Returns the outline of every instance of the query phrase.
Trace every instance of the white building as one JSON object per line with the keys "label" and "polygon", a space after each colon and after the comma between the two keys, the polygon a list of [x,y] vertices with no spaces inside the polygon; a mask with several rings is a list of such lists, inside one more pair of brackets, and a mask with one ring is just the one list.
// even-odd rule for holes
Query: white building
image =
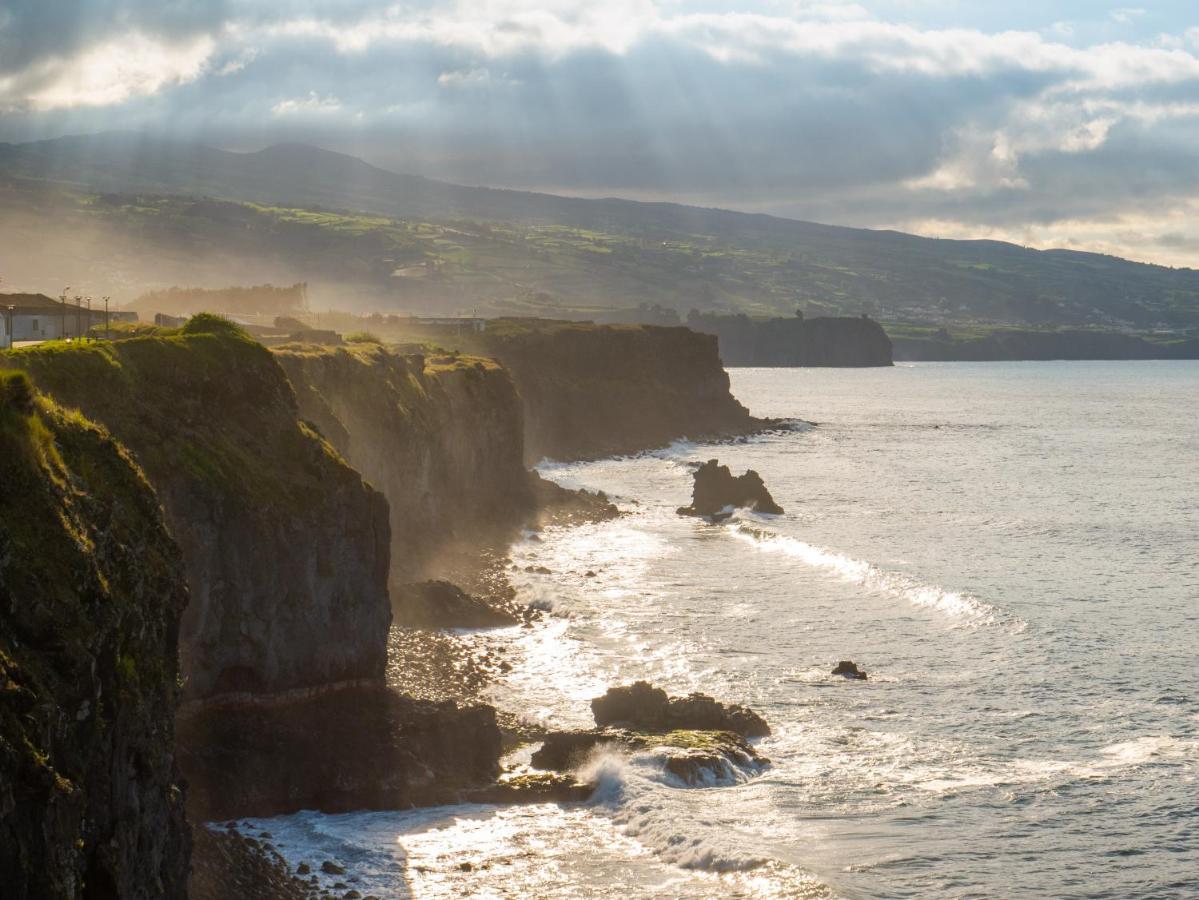
{"label": "white building", "polygon": [[[65,337],[75,337],[87,333],[90,327],[105,324],[104,308],[87,310],[70,303],[65,304],[41,294],[0,294],[0,317],[4,322],[0,342],[0,347],[11,347],[14,342],[50,340]],[[111,320],[126,319],[135,314],[120,314],[112,313]]]}

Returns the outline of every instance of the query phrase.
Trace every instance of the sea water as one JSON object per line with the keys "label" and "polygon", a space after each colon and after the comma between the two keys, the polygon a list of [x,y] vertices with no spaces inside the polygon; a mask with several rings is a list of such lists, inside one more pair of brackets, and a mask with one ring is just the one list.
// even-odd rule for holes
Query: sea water
{"label": "sea water", "polygon": [[[598,794],[585,805],[476,806],[332,816],[306,813],[261,822],[291,862],[333,859],[350,866],[358,892],[386,897],[1199,897],[1199,362],[920,364],[873,370],[743,369],[731,371],[734,392],[755,414],[794,420],[787,430],[729,445],[679,444],[635,457],[541,468],[564,485],[606,490],[628,514],[610,523],[542,532],[514,548],[514,577],[522,597],[552,610],[536,628],[475,632],[465,639],[503,645],[514,670],[490,689],[494,703],[556,728],[590,726],[588,700],[610,686],[643,677],[677,695],[697,690],[762,712],[775,732],[757,747],[774,764],[760,777],[697,790],[678,786],[652,757],[599,757],[588,763]],[[761,474],[785,514],[741,513],[715,526],[674,512],[689,501],[692,465],[710,458]],[[829,673],[839,659],[853,659],[871,676],[849,683]]]}

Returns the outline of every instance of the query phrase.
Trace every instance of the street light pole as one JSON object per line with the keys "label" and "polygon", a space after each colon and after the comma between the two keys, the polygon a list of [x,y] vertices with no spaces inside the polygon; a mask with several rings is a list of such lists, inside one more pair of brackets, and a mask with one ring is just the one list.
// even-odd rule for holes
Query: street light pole
{"label": "street light pole", "polygon": [[71,286],[65,286],[59,297],[60,301],[60,339],[66,339],[66,311],[68,295]]}
{"label": "street light pole", "polygon": [[105,310],[105,339],[110,341],[109,299],[111,298],[108,296],[104,296],[103,298]]}
{"label": "street light pole", "polygon": [[14,321],[15,305],[7,305],[7,323],[8,345],[11,350],[15,343],[14,336]]}
{"label": "street light pole", "polygon": [[76,306],[76,339],[81,338],[81,323],[82,295],[75,295],[74,298]]}

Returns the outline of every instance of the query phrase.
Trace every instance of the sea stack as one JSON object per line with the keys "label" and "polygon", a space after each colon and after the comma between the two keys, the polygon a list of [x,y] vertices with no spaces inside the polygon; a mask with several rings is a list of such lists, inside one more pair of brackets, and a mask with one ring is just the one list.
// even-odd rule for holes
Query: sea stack
{"label": "sea stack", "polygon": [[680,507],[677,514],[706,517],[715,520],[726,518],[734,508],[748,508],[758,512],[770,514],[781,514],[785,511],[776,503],[767,489],[760,475],[755,470],[749,470],[740,476],[733,476],[729,468],[712,459],[700,466],[695,473],[692,503],[690,507]]}

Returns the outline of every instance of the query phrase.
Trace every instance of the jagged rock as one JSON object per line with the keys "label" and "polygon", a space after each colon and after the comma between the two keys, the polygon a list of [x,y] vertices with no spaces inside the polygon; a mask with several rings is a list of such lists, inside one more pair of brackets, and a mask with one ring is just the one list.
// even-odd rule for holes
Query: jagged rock
{"label": "jagged rock", "polygon": [[673,697],[643,681],[638,681],[629,686],[610,688],[604,696],[591,700],[591,706],[597,726],[627,725],[636,730],[663,732],[679,729],[731,731],[746,737],[766,736],[770,734],[769,725],[758,715],[744,706],[723,704],[704,694],[694,693],[684,698]]}
{"label": "jagged rock", "polygon": [[856,680],[867,680],[868,676],[866,672],[859,669],[857,665],[853,661],[843,660],[838,662],[837,666],[832,670],[831,674],[835,675],[839,675],[847,679]]}
{"label": "jagged rock", "polygon": [[762,513],[781,514],[784,510],[776,504],[757,472],[750,470],[740,476],[734,477],[728,467],[720,465],[718,460],[712,458],[695,471],[692,503],[690,507],[681,507],[676,511],[681,515],[702,516],[716,519],[728,516],[728,508],[749,508]]}
{"label": "jagged rock", "polygon": [[396,625],[424,628],[477,628],[500,627],[516,624],[520,619],[510,611],[493,606],[481,599],[467,593],[452,583],[438,580],[406,585],[396,590],[394,601]]}

